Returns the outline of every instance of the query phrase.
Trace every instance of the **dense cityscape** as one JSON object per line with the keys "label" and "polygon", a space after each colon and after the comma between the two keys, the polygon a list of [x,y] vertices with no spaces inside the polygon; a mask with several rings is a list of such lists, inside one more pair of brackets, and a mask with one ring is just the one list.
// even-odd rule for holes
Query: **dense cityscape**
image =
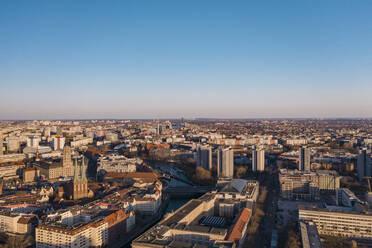
{"label": "dense cityscape", "polygon": [[204,119],[196,120],[175,119],[171,120],[90,120],[68,121],[4,121],[0,123],[0,175],[1,179],[0,218],[1,243],[14,247],[164,247],[349,247],[367,247],[371,245],[372,233],[372,195],[370,183],[372,168],[371,152],[372,144],[372,120],[208,120]]}
{"label": "dense cityscape", "polygon": [[0,0],[0,248],[372,248],[372,0],[271,0],[265,1],[227,0]]}

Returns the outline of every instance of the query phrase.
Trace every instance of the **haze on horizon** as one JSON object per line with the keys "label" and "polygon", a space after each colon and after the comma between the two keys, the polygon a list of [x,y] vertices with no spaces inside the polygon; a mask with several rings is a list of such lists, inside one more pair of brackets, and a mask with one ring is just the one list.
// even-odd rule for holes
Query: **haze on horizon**
{"label": "haze on horizon", "polygon": [[226,1],[204,0],[168,1],[17,1],[5,0],[0,2],[0,119],[76,119],[115,118],[119,119],[142,118],[190,118],[195,117],[218,118],[282,118],[311,117],[318,118],[357,117],[368,118],[372,116],[372,1],[323,0],[309,1]]}

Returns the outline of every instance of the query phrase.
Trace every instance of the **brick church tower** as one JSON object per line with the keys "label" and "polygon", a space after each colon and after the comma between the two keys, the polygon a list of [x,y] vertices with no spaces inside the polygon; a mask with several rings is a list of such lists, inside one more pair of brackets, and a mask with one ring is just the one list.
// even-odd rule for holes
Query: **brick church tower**
{"label": "brick church tower", "polygon": [[84,155],[80,166],[78,166],[78,162],[76,157],[75,160],[75,166],[73,184],[73,200],[76,200],[89,197],[88,196],[88,184],[86,174],[86,169],[84,161]]}

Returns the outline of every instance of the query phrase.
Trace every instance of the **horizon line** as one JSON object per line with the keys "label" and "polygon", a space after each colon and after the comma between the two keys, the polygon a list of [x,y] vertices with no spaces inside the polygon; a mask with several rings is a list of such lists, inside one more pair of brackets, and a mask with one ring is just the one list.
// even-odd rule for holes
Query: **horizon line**
{"label": "horizon line", "polygon": [[171,120],[182,120],[195,121],[230,120],[372,120],[372,117],[232,117],[228,118],[222,117],[172,117],[168,118],[80,118],[82,119],[76,118],[46,118],[24,119],[0,119],[0,122],[12,121],[14,122],[21,121],[19,122],[38,121],[90,121],[95,120],[100,121],[105,120],[128,121],[139,121],[144,120],[142,121]]}

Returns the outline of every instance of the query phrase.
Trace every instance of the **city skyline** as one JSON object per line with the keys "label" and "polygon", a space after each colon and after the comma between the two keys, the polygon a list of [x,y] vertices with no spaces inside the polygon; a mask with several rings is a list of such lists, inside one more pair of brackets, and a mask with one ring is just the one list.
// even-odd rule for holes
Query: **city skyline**
{"label": "city skyline", "polygon": [[258,3],[239,1],[232,3],[225,1],[165,1],[149,2],[128,1],[104,3],[97,1],[84,2],[76,1],[53,2],[41,1],[1,1],[0,9],[0,120],[65,119],[124,119],[231,118],[372,118],[372,74],[370,70],[372,63],[372,2],[353,2],[341,0],[304,2],[289,1]]}

